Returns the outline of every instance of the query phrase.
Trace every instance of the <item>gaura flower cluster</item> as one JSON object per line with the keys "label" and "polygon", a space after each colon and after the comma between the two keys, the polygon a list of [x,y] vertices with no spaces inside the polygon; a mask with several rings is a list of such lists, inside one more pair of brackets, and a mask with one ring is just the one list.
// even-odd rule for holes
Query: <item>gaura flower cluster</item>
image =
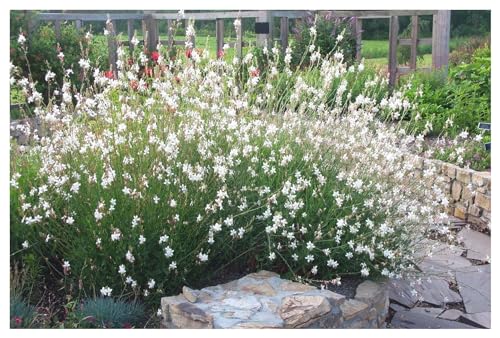
{"label": "gaura flower cluster", "polygon": [[[74,71],[87,74],[89,82],[77,91],[66,76],[62,84],[56,84],[49,70],[47,78],[55,89],[48,105],[36,98],[34,84],[21,75],[15,82],[25,90],[27,99],[37,103],[35,112],[47,132],[43,137],[32,130],[32,142],[29,147],[11,145],[11,202],[12,236],[23,254],[34,250],[46,257],[59,257],[67,279],[79,280],[83,288],[99,290],[104,297],[127,292],[143,295],[172,293],[178,286],[237,261],[256,260],[260,267],[283,269],[303,278],[334,278],[339,281],[342,274],[357,273],[363,276],[400,276],[411,268],[432,228],[451,238],[443,208],[447,201],[431,167],[425,169],[423,176],[416,175],[420,160],[409,151],[419,139],[393,124],[386,123],[379,117],[403,114],[411,108],[403,93],[384,91],[388,79],[376,76],[366,79],[357,93],[352,91],[352,82],[361,80],[364,67],[344,64],[341,50],[326,59],[316,54],[311,65],[295,70],[290,69],[288,61],[280,65],[281,52],[276,48],[266,52],[268,68],[260,69],[254,55],[249,53],[241,59],[209,58],[207,53],[191,50],[189,57],[170,59],[164,47],[152,54],[120,46],[117,76],[111,76],[82,59]],[[189,37],[195,36],[191,25],[187,31]],[[142,71],[149,62],[152,73]],[[314,41],[306,52],[314,53]]]}

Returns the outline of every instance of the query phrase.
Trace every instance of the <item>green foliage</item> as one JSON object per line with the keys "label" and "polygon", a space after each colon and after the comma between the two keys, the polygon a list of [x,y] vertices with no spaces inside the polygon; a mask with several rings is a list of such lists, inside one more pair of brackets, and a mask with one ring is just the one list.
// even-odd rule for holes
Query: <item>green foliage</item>
{"label": "green foliage", "polygon": [[473,37],[468,39],[464,41],[455,49],[451,52],[449,57],[449,61],[451,65],[458,65],[464,63],[470,63],[476,50],[480,48],[489,48],[491,41],[490,35],[482,37]]}
{"label": "green foliage", "polygon": [[128,302],[121,300],[116,300],[112,298],[96,298],[85,300],[81,305],[77,305],[73,315],[81,328],[130,328],[139,326],[145,322],[145,310],[142,304],[135,302]]}
{"label": "green foliage", "polygon": [[23,301],[19,295],[15,295],[10,297],[10,328],[30,328],[34,326],[34,322],[37,314],[35,308]]}
{"label": "green foliage", "polygon": [[[343,18],[331,17],[327,14],[312,16],[306,17],[303,21],[299,22],[295,28],[294,35],[294,47],[292,57],[292,64],[298,66],[304,57],[302,65],[307,65],[310,60],[310,53],[308,53],[308,49],[311,44],[314,44],[322,56],[326,56],[335,52],[343,52],[345,62],[350,65],[354,62],[356,54],[356,39],[353,28],[353,18]],[[316,21],[316,27],[317,35],[315,39],[311,36],[310,28]],[[339,35],[343,37],[341,41],[336,40]]]}
{"label": "green foliage", "polygon": [[[27,60],[17,41],[18,34],[11,38],[11,61],[15,66],[20,67],[22,74],[26,77],[32,76],[33,80],[36,84],[37,90],[43,94],[46,100],[48,97],[48,87],[44,77],[49,69],[56,74],[56,81],[61,84],[65,69],[72,68],[78,65],[78,61],[87,53],[91,62],[104,70],[109,68],[108,53],[106,37],[102,36],[97,37],[89,44],[84,31],[78,31],[72,23],[61,24],[61,36],[57,40],[52,24],[41,25],[33,34],[27,36]],[[81,85],[81,74],[75,73],[69,76],[73,83],[78,87]],[[64,64],[58,57],[59,51],[64,54]]]}
{"label": "green foliage", "polygon": [[[408,80],[411,84],[410,97],[417,100],[418,106],[413,113],[410,126],[418,131],[424,131],[428,122],[432,123],[431,134],[437,135],[445,133],[453,137],[463,130],[467,130],[471,133],[477,133],[476,125],[480,122],[489,122],[491,118],[491,103],[490,99],[491,89],[491,64],[490,49],[486,47],[477,50],[472,58],[471,63],[450,67],[448,79],[438,72],[427,74],[419,74]],[[423,97],[418,97],[420,92]]]}

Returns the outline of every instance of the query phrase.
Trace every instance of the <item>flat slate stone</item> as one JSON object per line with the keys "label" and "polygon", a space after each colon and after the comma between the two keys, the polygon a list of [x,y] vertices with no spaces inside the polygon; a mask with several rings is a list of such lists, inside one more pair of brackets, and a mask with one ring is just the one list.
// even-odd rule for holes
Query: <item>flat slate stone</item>
{"label": "flat slate stone", "polygon": [[401,311],[408,311],[408,308],[405,307],[395,303],[391,302],[389,306],[390,308],[391,309],[396,312]]}
{"label": "flat slate stone", "polygon": [[443,312],[443,308],[422,307],[421,307],[415,307],[411,309],[410,308],[409,312],[422,314],[425,315],[435,318],[436,318]]}
{"label": "flat slate stone", "polygon": [[477,260],[483,261],[487,261],[491,256],[491,240],[490,236],[484,234],[467,228],[463,228],[457,235],[461,240],[467,250],[467,258]]}
{"label": "flat slate stone", "polygon": [[449,320],[455,320],[459,319],[462,314],[463,316],[463,312],[459,310],[455,309],[450,309],[445,311],[438,316],[438,318]]}
{"label": "flat slate stone", "polygon": [[408,312],[397,312],[392,319],[391,324],[391,328],[398,328],[421,329],[460,329],[475,328],[475,327],[465,324],[458,322],[435,318],[431,316],[419,313],[407,311]]}
{"label": "flat slate stone", "polygon": [[448,255],[435,255],[425,258],[421,263],[417,264],[420,269],[427,275],[434,276],[439,276],[444,278],[448,281],[454,281],[454,272],[465,270],[473,264],[467,259],[458,255],[450,254]]}
{"label": "flat slate stone", "polygon": [[449,288],[449,284],[445,279],[439,278],[435,278],[430,281],[424,280],[420,284],[414,283],[413,287],[410,280],[391,280],[389,283],[389,298],[394,301],[411,309],[419,300],[419,298],[423,298],[423,301],[433,305],[440,306],[449,303],[461,302],[462,300],[461,296],[457,293]]}
{"label": "flat slate stone", "polygon": [[463,299],[464,305],[467,313],[491,312],[491,267],[489,263],[485,265],[474,266],[469,268],[465,271],[457,272],[456,277],[459,291]]}
{"label": "flat slate stone", "polygon": [[463,314],[461,317],[464,321],[473,323],[478,325],[484,328],[491,328],[491,312],[479,312],[481,313],[467,314]]}

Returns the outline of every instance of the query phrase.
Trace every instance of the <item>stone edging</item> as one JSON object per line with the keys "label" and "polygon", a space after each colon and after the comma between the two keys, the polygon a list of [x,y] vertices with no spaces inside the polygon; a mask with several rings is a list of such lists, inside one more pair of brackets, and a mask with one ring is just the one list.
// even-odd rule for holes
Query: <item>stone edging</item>
{"label": "stone edging", "polygon": [[420,158],[421,162],[418,168],[421,175],[424,170],[434,167],[436,169],[437,175],[443,179],[443,187],[449,195],[449,205],[447,209],[448,214],[484,229],[490,229],[491,225],[491,173],[475,171],[471,169],[467,169],[435,159],[426,159]]}
{"label": "stone edging", "polygon": [[342,295],[326,290],[321,290],[313,286],[281,279],[278,274],[267,271],[260,271],[231,282],[198,290],[194,290],[184,287],[182,293],[176,296],[166,297],[161,299],[162,316],[162,327],[167,328],[319,328],[376,328],[385,326],[385,320],[388,312],[389,300],[385,283],[366,281],[358,285],[354,299],[347,299]]}

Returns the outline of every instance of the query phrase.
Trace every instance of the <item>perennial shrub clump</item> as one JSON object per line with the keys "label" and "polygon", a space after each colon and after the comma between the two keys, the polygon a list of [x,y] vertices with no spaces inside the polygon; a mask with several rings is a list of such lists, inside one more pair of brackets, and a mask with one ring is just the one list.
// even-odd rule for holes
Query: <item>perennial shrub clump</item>
{"label": "perennial shrub clump", "polygon": [[[35,113],[42,120],[48,136],[34,135],[29,148],[11,143],[11,246],[13,262],[34,254],[41,265],[58,272],[71,292],[109,296],[141,296],[147,301],[178,291],[183,284],[198,286],[202,280],[229,265],[254,263],[254,267],[272,269],[308,279],[333,279],[348,274],[397,277],[409,271],[428,243],[425,239],[436,222],[441,235],[450,237],[443,208],[449,203],[429,167],[420,178],[413,172],[419,161],[408,150],[423,139],[407,133],[397,125],[384,123],[378,116],[406,114],[412,105],[401,91],[385,92],[386,78],[368,77],[354,96],[347,79],[363,75],[363,66],[347,66],[340,50],[325,58],[313,47],[307,49],[312,62],[307,69],[291,71],[289,49],[282,73],[275,70],[280,51],[273,49],[267,71],[256,68],[253,54],[231,60],[209,59],[207,53],[192,49],[188,41],[185,53],[170,61],[163,46],[149,55],[137,49],[131,55],[126,47],[119,47],[118,74],[96,68],[86,59],[81,59],[76,70],[87,79],[77,91],[66,76],[61,84],[47,78],[55,96],[45,105],[27,77],[15,81],[37,105]],[[187,28],[187,36],[195,34],[192,24]],[[314,33],[309,45],[315,43]]]}

